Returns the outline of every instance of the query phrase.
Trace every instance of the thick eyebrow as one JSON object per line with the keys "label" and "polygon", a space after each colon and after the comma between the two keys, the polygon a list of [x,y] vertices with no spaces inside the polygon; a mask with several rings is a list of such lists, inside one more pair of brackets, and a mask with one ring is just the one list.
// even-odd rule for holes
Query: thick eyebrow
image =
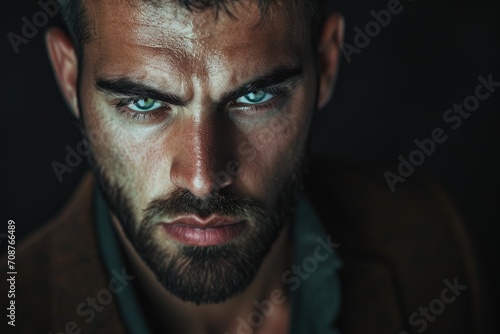
{"label": "thick eyebrow", "polygon": [[100,91],[109,94],[124,96],[128,97],[147,98],[145,97],[164,102],[171,105],[184,106],[188,103],[180,97],[173,94],[163,92],[157,89],[144,84],[137,82],[130,78],[126,77],[111,77],[113,78],[98,77],[95,83],[95,87]]}
{"label": "thick eyebrow", "polygon": [[[189,102],[176,95],[164,92],[139,82],[127,77],[114,77],[108,78],[99,76],[95,83],[96,89],[105,93],[115,95],[130,97],[144,98],[146,97],[164,102],[171,105],[182,106],[186,106]],[[283,66],[275,68],[253,80],[244,84],[234,90],[224,94],[221,100],[222,103],[228,103],[241,97],[256,91],[268,89],[272,87],[281,86],[296,82],[302,76],[302,68],[298,66],[291,67]]]}
{"label": "thick eyebrow", "polygon": [[298,66],[289,67],[285,66],[281,66],[270,70],[269,72],[249,82],[234,90],[223,95],[222,100],[223,103],[228,103],[250,93],[271,88],[271,87],[284,86],[296,82],[302,75],[302,68]]}

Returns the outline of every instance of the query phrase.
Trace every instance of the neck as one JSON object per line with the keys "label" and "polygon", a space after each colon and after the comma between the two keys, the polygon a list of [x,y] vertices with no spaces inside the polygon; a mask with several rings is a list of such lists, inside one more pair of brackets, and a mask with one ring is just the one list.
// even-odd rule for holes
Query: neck
{"label": "neck", "polygon": [[[147,306],[148,314],[153,321],[160,326],[163,332],[167,331],[202,334],[219,333],[230,334],[242,332],[283,334],[288,332],[289,313],[290,305],[286,287],[281,277],[292,262],[292,255],[290,231],[289,223],[282,229],[279,236],[266,257],[253,281],[244,292],[222,303],[214,304],[197,305],[183,301],[170,293],[160,284],[152,272],[141,259],[125,235],[117,219],[113,216],[113,223],[118,233],[120,241],[132,270],[137,277],[137,284]],[[247,330],[242,329],[247,326]]]}

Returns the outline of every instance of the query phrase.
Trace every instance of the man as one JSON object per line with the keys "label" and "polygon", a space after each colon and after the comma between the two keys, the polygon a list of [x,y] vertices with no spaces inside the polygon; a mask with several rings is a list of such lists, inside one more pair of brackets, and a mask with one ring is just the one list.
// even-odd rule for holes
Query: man
{"label": "man", "polygon": [[[375,183],[373,173],[355,166],[340,167],[329,162],[308,162],[306,151],[309,128],[314,112],[329,103],[339,63],[344,21],[340,15],[323,11],[324,3],[306,0],[122,1],[73,0],[62,4],[70,36],[56,27],[47,32],[47,48],[62,94],[82,127],[94,176],[87,176],[66,210],[20,248],[18,262],[29,267],[19,280],[17,329],[23,332],[81,333],[324,333],[407,332],[417,330],[467,332],[473,329],[476,292],[474,273],[465,240],[460,239],[460,229],[446,200],[433,188],[409,183],[399,195],[389,194]],[[419,310],[440,297],[447,313],[433,305],[430,312]]]}

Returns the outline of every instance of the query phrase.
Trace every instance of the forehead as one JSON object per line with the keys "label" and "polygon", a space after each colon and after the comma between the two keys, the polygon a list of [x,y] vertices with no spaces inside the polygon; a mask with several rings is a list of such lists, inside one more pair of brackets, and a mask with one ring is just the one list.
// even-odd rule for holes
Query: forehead
{"label": "forehead", "polygon": [[264,64],[271,66],[275,63],[281,65],[294,64],[300,61],[301,50],[308,45],[309,27],[302,17],[301,11],[292,0],[274,1],[264,17],[258,7],[257,1],[249,0],[237,1],[229,7],[231,16],[221,10],[217,13],[211,9],[190,12],[175,1],[159,1],[152,3],[145,1],[115,0],[90,0],[85,3],[85,9],[89,15],[91,39],[84,49],[94,63],[95,70],[117,75],[125,67],[130,71],[146,71],[153,68],[179,74],[197,72],[201,75],[209,75],[211,71],[218,71],[223,63],[242,66],[251,71]]}

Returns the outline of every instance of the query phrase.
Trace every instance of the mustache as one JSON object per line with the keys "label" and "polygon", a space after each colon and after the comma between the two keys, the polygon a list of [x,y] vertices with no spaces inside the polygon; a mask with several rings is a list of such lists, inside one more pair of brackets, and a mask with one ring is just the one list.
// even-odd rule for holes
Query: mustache
{"label": "mustache", "polygon": [[207,218],[214,215],[226,216],[240,218],[251,218],[253,219],[265,217],[265,205],[261,202],[246,196],[241,196],[229,189],[221,189],[204,198],[197,197],[189,191],[185,189],[176,189],[167,196],[154,199],[144,211],[144,216],[143,223],[148,225],[161,218],[168,217],[172,218],[184,215],[196,215],[202,218]]}

